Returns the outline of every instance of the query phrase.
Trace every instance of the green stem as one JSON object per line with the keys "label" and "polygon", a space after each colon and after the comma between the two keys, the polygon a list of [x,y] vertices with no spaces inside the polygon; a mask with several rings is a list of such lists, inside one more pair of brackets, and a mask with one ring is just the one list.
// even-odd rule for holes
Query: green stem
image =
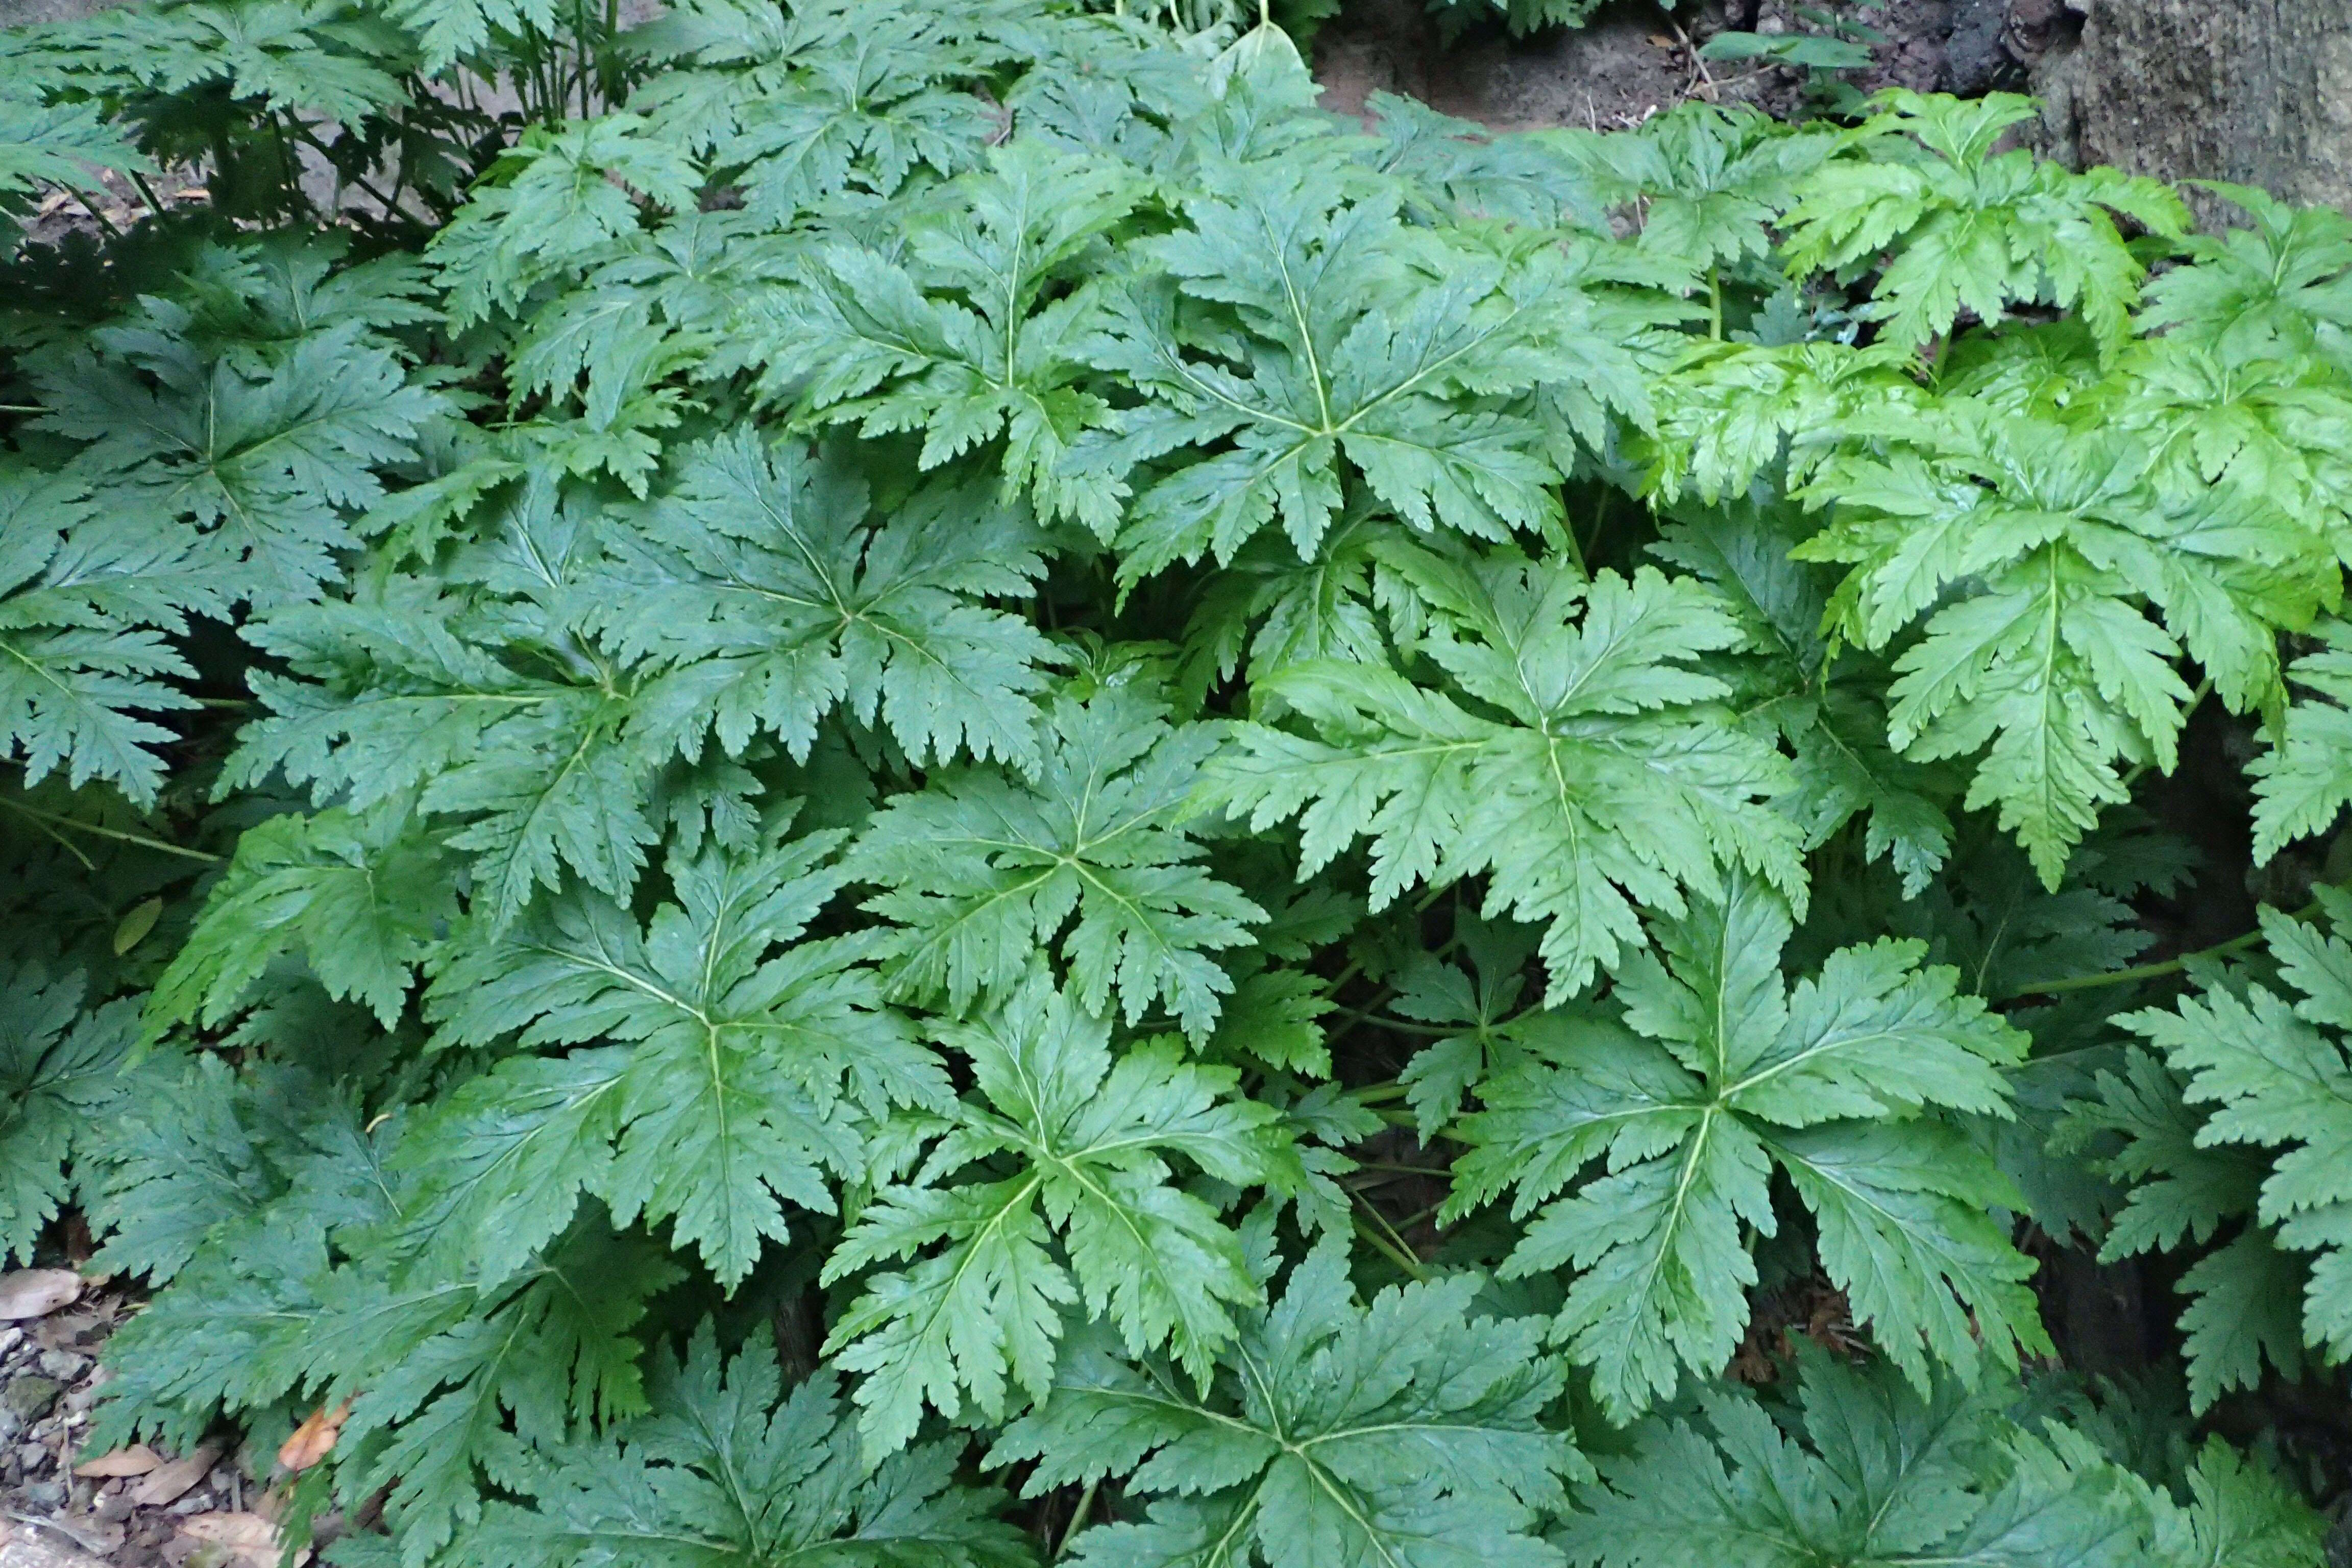
{"label": "green stem", "polygon": [[1723,302],[1718,267],[1711,265],[1708,271],[1709,308],[1709,335],[1711,340],[1720,342],[1723,338]]}
{"label": "green stem", "polygon": [[1386,1223],[1361,1195],[1350,1192],[1359,1205],[1355,1219],[1355,1230],[1379,1252],[1417,1282],[1426,1282],[1430,1277],[1424,1266],[1389,1229]]}
{"label": "green stem", "polygon": [[47,812],[12,801],[0,801],[0,805],[33,820],[62,826],[108,839],[130,844],[205,863],[220,864],[225,857],[180,846],[144,835],[107,827],[61,815]]}
{"label": "green stem", "polygon": [[1099,1479],[1087,1484],[1065,1528],[1052,1555],[1052,1561],[1058,1561],[1067,1554],[1076,1538],[1087,1521],[1097,1496]]}
{"label": "green stem", "polygon": [[[2072,976],[2053,981],[2032,983],[2013,995],[2056,994],[2164,977],[2182,973],[2189,964],[2209,958],[2226,958],[2249,950],[2263,941],[2264,932],[2259,928],[2233,938],[2173,958],[2101,973]],[[2291,913],[2290,918],[2301,920],[2316,913],[2320,907],[2315,900]]]}

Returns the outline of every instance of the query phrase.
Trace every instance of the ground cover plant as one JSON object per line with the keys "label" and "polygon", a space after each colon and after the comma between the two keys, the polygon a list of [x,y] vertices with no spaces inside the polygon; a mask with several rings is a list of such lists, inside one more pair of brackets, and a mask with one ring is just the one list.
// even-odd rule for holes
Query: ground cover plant
{"label": "ground cover plant", "polygon": [[[11,216],[0,462],[0,1262],[79,1265],[147,1295],[112,1342],[89,1447],[248,1433],[289,1540],[334,1512],[343,1564],[2318,1564],[2352,1427],[2352,900],[2336,833],[2352,788],[2352,634],[2337,617],[2352,545],[2352,220],[2228,188],[2240,226],[2194,233],[2178,191],[2011,147],[2027,102],[1885,94],[1853,121],[1795,126],[1691,104],[1630,132],[1488,135],[1392,99],[1366,124],[1325,116],[1285,35],[1038,0],[687,0],[645,26],[553,0],[220,0],[14,34],[0,80],[0,197]],[[2151,1344],[2135,1361],[2069,1316],[2069,1292],[2139,1281]],[[2174,808],[2199,773],[2227,775],[2192,836]]]}

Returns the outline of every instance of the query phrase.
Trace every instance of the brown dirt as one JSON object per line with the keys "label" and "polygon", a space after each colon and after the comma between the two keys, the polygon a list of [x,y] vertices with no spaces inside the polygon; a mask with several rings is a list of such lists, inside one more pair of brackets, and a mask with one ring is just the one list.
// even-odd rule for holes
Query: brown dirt
{"label": "brown dirt", "polygon": [[[1703,0],[1668,12],[1644,0],[1622,0],[1600,11],[1587,26],[1512,38],[1498,26],[1479,26],[1446,47],[1422,0],[1350,0],[1316,39],[1315,68],[1330,110],[1359,114],[1373,91],[1416,97],[1443,111],[1503,131],[1557,126],[1621,129],[1688,99],[1754,103],[1781,116],[1804,112],[1808,100],[1806,74],[1774,67],[1754,68],[1743,62],[1700,62],[1695,50],[1727,28],[1769,34],[1818,29],[1800,16],[1797,0]],[[1842,75],[1858,94],[1891,85],[1971,92],[2020,85],[2032,41],[2015,12],[2040,12],[2058,0],[1875,0],[1836,6],[1836,13],[1883,34],[1871,66]]]}

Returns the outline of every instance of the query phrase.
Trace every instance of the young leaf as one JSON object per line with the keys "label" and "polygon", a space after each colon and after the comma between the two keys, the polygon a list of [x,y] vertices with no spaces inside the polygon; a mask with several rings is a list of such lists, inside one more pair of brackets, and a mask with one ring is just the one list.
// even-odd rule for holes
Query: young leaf
{"label": "young leaf", "polygon": [[[1108,1026],[1057,989],[1039,965],[1000,1009],[975,1023],[941,1026],[939,1038],[969,1061],[981,1098],[958,1103],[949,1129],[913,1181],[885,1186],[824,1263],[828,1284],[878,1263],[920,1256],[911,1267],[876,1273],[834,1328],[826,1348],[845,1369],[868,1374],[855,1392],[869,1456],[903,1447],[928,1405],[953,1419],[969,1407],[984,1420],[1003,1417],[1010,1384],[1037,1398],[1051,1385],[1064,1307],[1079,1307],[1114,1327],[1133,1354],[1167,1347],[1192,1378],[1206,1382],[1217,1350],[1234,1331],[1233,1310],[1259,1297],[1237,1239],[1213,1205],[1179,1184],[1169,1160],[1178,1156],[1217,1182],[1291,1186],[1301,1173],[1279,1112],[1256,1101],[1228,1099],[1238,1075],[1229,1068],[1185,1065],[1168,1044],[1145,1043],[1113,1059]],[[1001,1154],[1006,1173],[945,1185],[944,1177]]]}

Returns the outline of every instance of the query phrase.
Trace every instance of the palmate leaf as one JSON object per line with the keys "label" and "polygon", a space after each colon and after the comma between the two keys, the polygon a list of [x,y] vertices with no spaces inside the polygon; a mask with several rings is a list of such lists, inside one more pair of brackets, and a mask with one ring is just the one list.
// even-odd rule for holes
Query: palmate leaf
{"label": "palmate leaf", "polygon": [[2255,187],[2209,182],[2207,187],[2239,207],[2252,222],[2211,234],[2184,234],[2177,243],[2193,259],[2151,281],[2139,328],[2196,342],[2232,359],[2312,350],[2352,325],[2352,218],[2328,206],[2293,206]]}
{"label": "palmate leaf", "polygon": [[879,527],[872,526],[866,487],[841,453],[811,457],[792,443],[769,445],[747,429],[688,450],[673,489],[606,537],[608,559],[590,586],[587,623],[625,658],[663,672],[674,702],[690,704],[694,736],[709,727],[731,754],[760,731],[776,735],[796,757],[806,757],[819,721],[836,706],[888,729],[913,760],[946,763],[962,750],[1034,769],[1038,757],[1033,695],[1044,686],[1052,647],[1020,616],[984,607],[986,598],[1027,595],[1045,567],[1034,524],[967,484],[919,493]]}
{"label": "palmate leaf", "polygon": [[1877,321],[1886,341],[1912,347],[1948,334],[1964,309],[1986,323],[1999,322],[2014,304],[2046,303],[2078,312],[2106,350],[2127,336],[2144,268],[2116,228],[2118,215],[2160,235],[2178,236],[2188,227],[2188,213],[2176,194],[2160,182],[2102,167],[2075,174],[2023,149],[1993,152],[2006,130],[2037,112],[2032,100],[1999,92],[1970,101],[1890,88],[1874,100],[1877,111],[1849,138],[1840,155],[1808,173],[1787,216],[1789,260],[1804,270],[1838,270],[1882,252],[1893,251],[1860,315]]}
{"label": "palmate leaf", "polygon": [[306,334],[267,365],[192,341],[187,307],[155,300],[140,318],[100,338],[99,354],[51,353],[36,368],[36,379],[48,410],[38,426],[88,445],[74,462],[108,509],[138,522],[145,538],[159,541],[196,529],[188,563],[213,573],[219,595],[264,608],[311,599],[342,574],[338,555],[359,543],[351,521],[384,497],[379,470],[411,459],[419,432],[450,412],[443,396],[410,381],[398,358],[356,320]]}
{"label": "palmate leaf", "polygon": [[433,843],[416,832],[408,803],[396,798],[363,814],[335,808],[309,816],[289,814],[247,830],[239,839],[229,868],[209,895],[204,913],[151,994],[147,1013],[153,1027],[182,1022],[216,1026],[236,1011],[269,963],[289,947],[299,946],[310,970],[331,996],[364,1003],[387,1029],[395,1026],[415,972],[457,911],[448,866]]}
{"label": "palmate leaf", "polygon": [[[2246,1145],[2267,1160],[2255,1212],[2283,1248],[2312,1255],[2303,1300],[2303,1339],[2333,1362],[2352,1354],[2352,1181],[2339,1155],[2352,1131],[2352,1066],[2340,1036],[2352,1028],[2352,950],[2341,933],[2352,923],[2352,894],[2324,887],[2317,891],[2333,934],[2320,926],[2264,908],[2261,925],[2288,996],[2263,984],[2211,984],[2168,1009],[2145,1009],[2122,1019],[2189,1079],[2182,1095],[2189,1106],[2210,1107],[2194,1135],[2197,1148]],[[2156,1239],[2169,1241],[2200,1226],[2193,1210]]]}
{"label": "palmate leaf", "polygon": [[43,966],[10,968],[0,980],[0,1262],[30,1263],[40,1231],[76,1191],[79,1160],[90,1152],[106,1108],[121,1093],[121,1069],[137,1038],[135,1000],[119,999],[89,1012],[83,1009],[85,984],[79,974],[51,975]]}
{"label": "palmate leaf", "polygon": [[186,632],[190,615],[225,615],[228,598],[218,566],[201,558],[192,534],[101,508],[71,475],[0,466],[0,757],[21,759],[27,784],[58,772],[73,785],[103,778],[142,805],[152,803],[164,772],[157,749],[175,737],[144,714],[187,710],[195,700],[164,679],[195,673],[169,637]]}
{"label": "palmate leaf", "polygon": [[1640,395],[1623,350],[1586,328],[1574,260],[1556,247],[1479,249],[1445,246],[1399,220],[1400,186],[1385,184],[1356,196],[1364,180],[1328,156],[1303,153],[1204,172],[1205,194],[1184,204],[1190,227],[1148,247],[1161,276],[1139,278],[1106,296],[1107,324],[1089,351],[1097,368],[1121,377],[1150,401],[1120,416],[1118,437],[1078,459],[1114,477],[1180,449],[1191,453],[1141,484],[1116,541],[1127,581],[1208,554],[1227,562],[1259,530],[1276,520],[1301,556],[1313,554],[1341,502],[1343,458],[1377,497],[1412,525],[1494,539],[1557,517],[1556,474],[1537,423],[1501,400],[1549,382],[1578,384],[1605,406],[1626,406]]}
{"label": "palmate leaf", "polygon": [[485,541],[459,553],[440,580],[397,575],[366,584],[352,598],[288,608],[246,628],[247,638],[286,662],[293,677],[257,671],[249,679],[268,714],[246,729],[224,774],[223,789],[248,786],[278,772],[318,801],[363,811],[414,790],[424,816],[455,820],[445,843],[472,856],[475,908],[511,921],[542,889],[559,887],[566,868],[607,894],[632,886],[657,834],[647,815],[659,773],[683,745],[698,752],[705,727],[692,703],[671,704],[661,680],[642,681],[581,651],[587,636],[582,584],[595,557],[582,499],[560,504],[556,481],[536,474],[493,512]]}
{"label": "palmate leaf", "polygon": [[198,99],[213,90],[257,104],[270,112],[303,117],[317,113],[349,128],[409,101],[399,78],[404,40],[356,0],[264,0],[260,3],[201,3],[110,9],[36,35],[44,46],[39,62],[69,74],[76,88],[88,92]]}
{"label": "palmate leaf", "polygon": [[833,1213],[827,1178],[863,1177],[868,1163],[859,1141],[892,1105],[944,1106],[950,1090],[936,1061],[882,1005],[865,936],[797,940],[843,878],[822,865],[840,836],[821,833],[742,855],[714,847],[667,868],[677,902],[662,905],[642,931],[624,907],[589,892],[560,899],[508,931],[461,934],[426,999],[444,1043],[479,1046],[512,1034],[522,1047],[581,1046],[564,1056],[517,1055],[457,1089],[401,1150],[421,1190],[412,1227],[445,1268],[467,1263],[488,1284],[520,1268],[569,1222],[583,1191],[604,1200],[618,1221],[667,1222],[677,1245],[696,1247],[723,1284],[739,1283],[768,1241],[786,1235],[785,1204]]}
{"label": "palmate leaf", "polygon": [[583,1228],[499,1290],[389,1284],[371,1273],[346,1268],[327,1279],[312,1322],[306,1380],[325,1397],[353,1399],[337,1446],[350,1455],[341,1482],[354,1496],[386,1489],[386,1508],[406,1568],[425,1568],[457,1531],[480,1519],[488,1478],[514,1474],[529,1449],[558,1443],[570,1429],[634,1415],[646,1407],[635,1330],[651,1298],[680,1279],[682,1270],[645,1241]]}
{"label": "palmate leaf", "polygon": [[495,1503],[454,1545],[451,1560],[480,1568],[715,1568],[804,1561],[835,1568],[1024,1568],[1035,1561],[1021,1534],[994,1518],[1003,1495],[956,1482],[956,1447],[944,1443],[899,1453],[870,1470],[859,1455],[855,1425],[841,1413],[833,1374],[821,1372],[782,1396],[774,1352],[756,1345],[723,1361],[707,1322],[696,1334],[684,1362],[656,1353],[647,1388],[648,1411],[600,1438],[581,1438],[532,1459],[507,1482],[534,1504]]}
{"label": "palmate leaf", "polygon": [[998,123],[991,104],[961,86],[998,60],[1001,48],[956,36],[977,7],[950,5],[924,8],[856,3],[807,6],[778,43],[782,70],[755,71],[748,81],[727,82],[713,163],[738,171],[751,212],[778,226],[847,196],[852,200],[894,196],[919,168],[950,176],[978,164]]}
{"label": "palmate leaf", "polygon": [[1478,563],[1398,557],[1438,616],[1423,648],[1463,695],[1415,685],[1383,666],[1319,662],[1294,664],[1257,682],[1312,728],[1315,739],[1258,722],[1237,726],[1234,749],[1215,764],[1206,797],[1260,829],[1297,814],[1303,832],[1301,876],[1313,875],[1360,836],[1372,839],[1372,904],[1379,909],[1412,884],[1487,875],[1484,912],[1547,926],[1541,948],[1553,999],[1570,995],[1641,940],[1637,905],[1674,911],[1719,888],[1725,868],[1744,865],[1801,900],[1804,885],[1794,824],[1764,804],[1790,784],[1785,761],[1713,705],[1728,686],[1692,668],[1704,655],[1736,645],[1742,634],[1720,601],[1699,584],[1643,569],[1630,579],[1604,570],[1589,585],[1565,565],[1524,563],[1500,554]]}
{"label": "palmate leaf", "polygon": [[1646,1423],[1631,1455],[1600,1461],[1607,1485],[1587,1492],[1562,1541],[1570,1562],[1588,1568],[1807,1568],[1832,1563],[1874,1568],[1930,1563],[1984,1568],[2065,1563],[2074,1568],[2131,1568],[2157,1563],[2186,1568],[2200,1558],[2150,1557],[2154,1507],[2143,1486],[2075,1431],[2052,1423],[2033,1427],[2002,1415],[2011,1392],[1997,1387],[1972,1394],[1942,1377],[1927,1392],[1911,1387],[1886,1369],[1854,1371],[1814,1353],[1803,1359],[1801,1399],[1794,1407],[1769,1415],[1745,1391],[1710,1390],[1700,1394],[1698,1417]]}
{"label": "palmate leaf", "polygon": [[863,907],[902,928],[886,968],[898,992],[921,999],[943,995],[958,1014],[982,994],[1003,997],[1024,980],[1034,952],[1056,945],[1068,965],[1073,994],[1088,1012],[1108,1012],[1115,996],[1130,1026],[1162,1005],[1197,1044],[1214,1025],[1233,982],[1212,955],[1244,944],[1265,911],[1198,865],[1204,852],[1179,820],[1220,737],[1207,725],[1171,726],[1162,704],[1128,689],[1112,689],[1082,702],[1069,694],[1056,699],[1043,719],[1042,768],[1034,785],[979,767],[935,776],[924,791],[900,795],[876,816],[845,865],[848,875],[885,889]]}
{"label": "palmate leaf", "polygon": [[2012,416],[1951,399],[1935,414],[1928,454],[1897,449],[1890,458],[1839,454],[1799,493],[1812,506],[1838,497],[1836,520],[1795,554],[1852,568],[1831,604],[1838,635],[1865,648],[1884,648],[1916,621],[1923,634],[1896,657],[1888,738],[1903,754],[1923,761],[1979,754],[1966,805],[1995,807],[2054,889],[2071,848],[2095,825],[2100,807],[2125,800],[2118,762],[2143,761],[2171,769],[2190,692],[2174,667],[2184,653],[2200,662],[2228,705],[2242,711],[2273,700],[2281,680],[2274,641],[2279,628],[2305,625],[2336,590],[2334,552],[2317,531],[2231,486],[2182,494],[2150,479],[2151,452],[2136,439]]}
{"label": "palmate leaf", "polygon": [[2187,1506],[2158,1490],[2148,1499],[2155,1514],[2154,1559],[2163,1568],[2206,1568],[2222,1563],[2252,1568],[2302,1568],[2324,1556],[2323,1524],[2308,1505],[2266,1465],[2248,1462],[2219,1436],[2209,1437],[2185,1479],[2189,1497]]}
{"label": "palmate leaf", "polygon": [[1511,1568],[1541,1568],[1559,1559],[1534,1532],[1539,1519],[1564,1507],[1563,1479],[1591,1475],[1566,1436],[1545,1427],[1540,1417],[1565,1384],[1565,1368],[1539,1350],[1540,1321],[1472,1315],[1480,1281],[1473,1275],[1390,1289],[1360,1306],[1349,1281],[1344,1250],[1327,1243],[1297,1265],[1279,1300],[1247,1314],[1207,1390],[1160,1363],[1130,1363],[1100,1346],[1069,1357],[1037,1411],[1010,1425],[989,1457],[991,1464],[1035,1459],[1027,1491],[1124,1477],[1127,1495],[1153,1495],[1147,1521],[1100,1526],[1077,1537],[1076,1562],[1088,1568],[1176,1568],[1177,1564],[1328,1563],[1336,1568],[1434,1568],[1475,1562]]}
{"label": "palmate leaf", "polygon": [[[1142,1042],[1114,1060],[1108,1026],[1055,987],[1041,964],[1001,1008],[974,1023],[940,1026],[940,1040],[968,1062],[980,1094],[954,1107],[950,1127],[913,1180],[883,1187],[824,1265],[827,1284],[894,1259],[916,1258],[910,1268],[877,1271],[835,1325],[826,1348],[842,1368],[867,1374],[855,1392],[869,1456],[891,1453],[910,1439],[927,1405],[945,1415],[1002,1419],[1013,1387],[1040,1398],[1052,1384],[1064,1307],[1076,1307],[1112,1326],[1135,1355],[1167,1348],[1193,1378],[1206,1382],[1217,1350],[1234,1331],[1234,1310],[1259,1298],[1237,1238],[1212,1205],[1180,1186],[1169,1160],[1178,1157],[1217,1182],[1293,1190],[1305,1174],[1278,1111],[1255,1100],[1231,1098],[1235,1070],[1183,1064],[1171,1042]],[[1001,1155],[1010,1173],[947,1184],[946,1177]]]}
{"label": "palmate leaf", "polygon": [[418,35],[422,57],[420,65],[425,73],[439,73],[462,58],[478,52],[490,41],[493,29],[516,34],[530,28],[542,35],[554,35],[568,16],[560,15],[556,0],[394,0],[385,8],[392,18]]}
{"label": "palmate leaf", "polygon": [[1709,504],[1744,496],[1759,477],[1783,461],[1791,480],[1802,481],[1832,450],[1842,430],[1864,419],[1881,426],[1927,403],[1926,394],[1908,372],[1909,356],[1895,343],[1874,343],[1857,349],[1832,342],[1803,342],[1779,345],[1699,341],[1683,350],[1656,390],[1656,428],[1635,443],[1649,463],[1646,483],[1653,493],[1671,503],[1689,492]]}
{"label": "palmate leaf", "polygon": [[1685,1367],[1706,1376],[1731,1354],[1747,1322],[1745,1290],[1758,1278],[1742,1234],[1778,1228],[1769,1184],[1777,1165],[1814,1216],[1822,1264],[1891,1361],[1924,1389],[1931,1354],[1949,1366],[1973,1367],[1981,1345],[2003,1363],[2048,1344],[2024,1279],[2032,1268],[1984,1210],[2014,1200],[1993,1164],[1933,1110],[2005,1115],[2009,1089],[1998,1068],[2021,1059],[2025,1041],[1973,998],[1956,995],[1957,972],[1917,966],[1924,944],[1889,940],[1834,952],[1816,979],[1787,986],[1778,963],[1791,925],[1777,897],[1743,879],[1724,901],[1658,929],[1667,962],[1639,952],[1616,969],[1617,1013],[1576,1012],[1553,1029],[1520,1033],[1520,1060],[1479,1088],[1484,1109],[1457,1124],[1470,1152],[1458,1162],[1448,1212],[1458,1215],[1514,1188],[1513,1215],[1523,1218],[1579,1180],[1583,1184],[1542,1209],[1504,1269],[1514,1276],[1571,1267],[1577,1272],[1553,1331],[1593,1373],[1602,1405],[1622,1421],[1674,1391]]}
{"label": "palmate leaf", "polygon": [[1445,1031],[1419,1048],[1399,1075],[1423,1141],[1428,1143],[1460,1111],[1465,1092],[1519,1060],[1526,1034],[1538,1035],[1562,1022],[1561,1015],[1522,1008],[1526,963],[1535,950],[1532,940],[1517,927],[1492,925],[1465,914],[1457,929],[1467,966],[1457,966],[1425,952],[1410,954],[1396,975],[1397,994],[1388,1005],[1398,1015]]}
{"label": "palmate leaf", "polygon": [[507,152],[459,215],[434,238],[431,252],[450,291],[451,314],[461,326],[514,308],[538,280],[605,254],[642,232],[643,213],[633,194],[670,213],[692,212],[703,180],[698,166],[633,113],[614,113],[555,130],[535,128]]}
{"label": "palmate leaf", "polygon": [[1641,248],[1677,263],[1696,285],[1709,268],[1769,254],[1772,226],[1796,195],[1796,182],[1833,151],[1835,140],[1812,130],[1795,130],[1754,109],[1688,101],[1647,119],[1629,135],[1568,131],[1539,133],[1557,157],[1588,172],[1613,203],[1631,209],[1639,223]]}
{"label": "palmate leaf", "polygon": [[1112,161],[1066,156],[1041,142],[1019,141],[992,152],[987,171],[964,176],[926,206],[903,263],[873,250],[835,245],[824,252],[811,288],[761,310],[755,363],[765,363],[765,384],[796,389],[799,409],[830,422],[856,422],[867,436],[905,429],[925,432],[919,460],[927,469],[1003,435],[1002,468],[1007,490],[1030,492],[1044,513],[1074,517],[1106,533],[1118,521],[1117,498],[1108,476],[1079,474],[1068,461],[1072,447],[1087,431],[1108,424],[1112,405],[1097,393],[1076,384],[1088,371],[1079,351],[1096,313],[1094,291],[1055,287],[1099,265],[1108,252],[1101,237],[1141,198],[1142,187],[1131,172]]}

